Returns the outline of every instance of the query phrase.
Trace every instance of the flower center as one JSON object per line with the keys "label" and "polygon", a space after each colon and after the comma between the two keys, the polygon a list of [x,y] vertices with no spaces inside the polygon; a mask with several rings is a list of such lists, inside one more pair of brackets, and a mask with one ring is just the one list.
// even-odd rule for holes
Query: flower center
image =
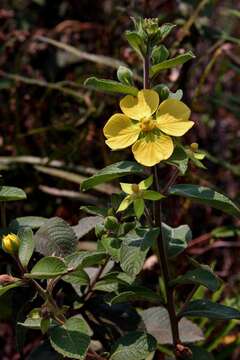
{"label": "flower center", "polygon": [[138,184],[132,184],[132,190],[134,193],[138,193],[139,192],[139,188]]}
{"label": "flower center", "polygon": [[152,117],[150,117],[146,118],[146,117],[141,120],[140,127],[143,132],[148,132],[153,130],[156,126],[155,119],[154,121]]}

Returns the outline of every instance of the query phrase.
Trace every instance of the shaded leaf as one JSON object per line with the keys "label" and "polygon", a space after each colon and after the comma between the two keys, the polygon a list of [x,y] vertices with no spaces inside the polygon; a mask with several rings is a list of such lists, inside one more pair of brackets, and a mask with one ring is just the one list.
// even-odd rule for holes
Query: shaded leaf
{"label": "shaded leaf", "polygon": [[141,270],[145,260],[147,254],[150,248],[157,237],[159,233],[158,229],[147,230],[145,229],[139,228],[129,232],[123,239],[121,248],[120,253],[120,265],[123,270],[124,271],[131,276],[136,276]]}
{"label": "shaded leaf", "polygon": [[16,187],[4,186],[0,186],[0,201],[7,201],[5,202],[12,201],[23,200],[27,198],[27,196],[25,192],[21,189]]}
{"label": "shaded leaf", "polygon": [[196,185],[188,184],[178,184],[171,187],[169,191],[171,195],[183,196],[199,203],[205,204],[217,209],[221,210],[226,213],[235,216],[240,216],[240,211],[239,207],[235,204],[226,196],[210,188]]}
{"label": "shaded leaf", "polygon": [[184,175],[186,172],[188,168],[188,164],[189,160],[187,155],[183,148],[180,146],[176,146],[172,155],[166,162],[168,164],[175,166],[179,171],[181,175]]}
{"label": "shaded leaf", "polygon": [[18,281],[17,281],[8,285],[4,285],[2,286],[1,284],[0,289],[0,296],[1,296],[7,292],[8,291],[15,288],[23,285],[22,281],[20,280]]}
{"label": "shaded leaf", "polygon": [[64,260],[68,267],[68,268],[72,268],[77,270],[81,269],[85,267],[90,267],[94,265],[98,264],[107,257],[106,253],[102,251],[79,251],[67,256],[66,256]]}
{"label": "shaded leaf", "polygon": [[132,286],[126,291],[122,292],[116,296],[111,300],[111,304],[116,304],[128,302],[143,301],[145,301],[157,304],[161,304],[161,300],[160,296],[151,290],[142,286]]}
{"label": "shaded leaf", "polygon": [[90,344],[89,328],[84,320],[76,317],[72,317],[66,321],[64,325],[60,326],[56,326],[56,327],[50,330],[50,341],[53,348],[62,355],[70,358],[84,360],[86,356],[87,350]]}
{"label": "shaded leaf", "polygon": [[57,217],[52,218],[47,220],[40,228],[35,234],[36,246],[36,251],[37,251],[46,256],[51,255],[60,256],[65,256],[75,251],[78,243],[77,238],[74,232],[71,227],[67,222],[62,219]]}
{"label": "shaded leaf", "polygon": [[141,332],[130,332],[126,335],[119,339],[113,347],[112,353],[110,359],[111,360],[145,360],[150,353],[155,351],[157,346],[156,341],[151,335]]}
{"label": "shaded leaf", "polygon": [[17,234],[20,240],[20,244],[18,252],[18,256],[21,263],[24,268],[26,268],[33,254],[35,247],[35,242],[31,228],[25,228],[27,227],[20,229]]}
{"label": "shaded leaf", "polygon": [[56,352],[55,351],[50,345],[48,341],[46,341],[40,345],[29,354],[28,360],[44,360],[42,359],[49,360],[61,360],[62,358],[62,356]]}
{"label": "shaded leaf", "polygon": [[205,317],[211,319],[219,320],[223,320],[240,319],[240,311],[237,310],[233,308],[220,304],[211,302],[210,300],[206,299],[202,300],[195,300],[190,302],[186,309],[179,314],[180,317],[187,316]]}
{"label": "shaded leaf", "polygon": [[29,278],[40,279],[45,279],[54,278],[65,273],[67,270],[67,268],[64,262],[60,258],[54,257],[52,257],[48,256],[50,257],[45,257],[41,259],[36,263],[32,269],[30,274],[25,274],[25,276]]}
{"label": "shaded leaf", "polygon": [[212,229],[211,235],[216,238],[224,238],[231,237],[240,236],[240,229],[234,226],[221,226],[223,227],[218,227],[213,230]]}
{"label": "shaded leaf", "polygon": [[[173,343],[170,323],[169,316],[167,310],[163,307],[152,307],[148,309],[140,312],[143,323],[139,325],[141,329],[146,329],[147,332],[153,336],[154,336],[158,343],[164,345]],[[184,318],[180,320],[179,325],[180,338],[182,342],[192,343],[203,340],[204,338],[202,331],[197,325]]]}
{"label": "shaded leaf", "polygon": [[17,232],[21,227],[28,227],[34,230],[39,228],[40,227],[46,222],[47,218],[35,216],[26,216],[24,217],[20,217],[15,219],[10,222],[9,227],[10,228]]}
{"label": "shaded leaf", "polygon": [[76,235],[77,239],[79,239],[86,235],[88,233],[95,228],[96,225],[101,224],[104,222],[104,218],[101,216],[89,216],[91,217],[86,217],[81,219],[78,223],[77,225],[71,227]]}
{"label": "shaded leaf", "polygon": [[192,238],[192,234],[191,230],[188,225],[182,225],[176,228],[173,228],[168,225],[164,223],[162,223],[162,230],[164,242],[167,250],[168,257],[170,258],[178,256],[179,254],[185,250],[188,244],[188,243]]}
{"label": "shaded leaf", "polygon": [[83,270],[81,269],[82,270],[77,270],[72,272],[69,274],[62,277],[62,281],[63,280],[68,283],[75,285],[80,285],[78,286],[84,285],[88,285],[90,281],[88,274]]}
{"label": "shaded leaf", "polygon": [[140,174],[140,175],[144,174],[144,167],[140,165],[135,162],[126,161],[122,161],[108,166],[97,172],[97,173],[81,183],[81,190],[85,191],[90,189],[94,187],[99,184],[106,182],[131,174]]}
{"label": "shaded leaf", "polygon": [[214,359],[213,355],[208,352],[208,351],[203,348],[198,347],[194,345],[191,345],[189,346],[192,352],[192,356],[190,360],[214,360]]}
{"label": "shaded leaf", "polygon": [[201,285],[206,287],[210,290],[214,292],[214,291],[218,290],[221,285],[221,281],[220,280],[214,273],[211,269],[211,268],[206,265],[205,266],[199,267],[196,269],[188,271],[183,275],[176,278],[175,280],[171,281],[171,285],[182,284],[196,284]]}

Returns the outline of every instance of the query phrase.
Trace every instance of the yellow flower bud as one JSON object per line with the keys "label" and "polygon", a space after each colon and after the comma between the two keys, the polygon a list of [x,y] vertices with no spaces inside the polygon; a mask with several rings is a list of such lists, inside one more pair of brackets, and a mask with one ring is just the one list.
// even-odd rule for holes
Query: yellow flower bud
{"label": "yellow flower bud", "polygon": [[193,152],[197,151],[199,147],[198,143],[192,143],[190,146],[190,147]]}
{"label": "yellow flower bud", "polygon": [[20,240],[18,236],[12,233],[9,234],[4,236],[3,235],[2,242],[2,247],[5,252],[11,254],[16,254],[18,251],[20,243]]}

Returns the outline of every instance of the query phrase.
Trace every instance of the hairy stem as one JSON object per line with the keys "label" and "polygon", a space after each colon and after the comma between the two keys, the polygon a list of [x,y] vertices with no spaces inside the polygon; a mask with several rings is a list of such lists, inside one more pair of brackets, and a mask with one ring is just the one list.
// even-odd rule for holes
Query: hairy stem
{"label": "hairy stem", "polygon": [[[155,201],[155,224],[160,230],[159,236],[157,241],[157,245],[158,257],[160,262],[165,289],[167,301],[166,306],[167,310],[168,310],[171,328],[173,340],[174,349],[176,350],[177,346],[180,342],[178,323],[178,321],[175,309],[174,300],[174,289],[169,286],[170,278],[169,266],[167,257],[166,250],[163,239],[162,228],[162,210],[161,201]],[[155,165],[154,173],[155,189],[159,192],[159,186],[158,169]]]}

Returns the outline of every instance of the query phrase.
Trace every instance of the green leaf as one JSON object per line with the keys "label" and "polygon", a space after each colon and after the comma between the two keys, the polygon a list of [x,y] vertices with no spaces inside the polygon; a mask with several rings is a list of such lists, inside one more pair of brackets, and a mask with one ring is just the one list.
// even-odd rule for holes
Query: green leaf
{"label": "green leaf", "polygon": [[206,350],[202,348],[198,347],[194,345],[191,345],[189,346],[192,352],[192,356],[190,360],[214,360],[214,357]]}
{"label": "green leaf", "polygon": [[23,267],[26,268],[33,254],[35,247],[35,242],[31,228],[25,228],[27,227],[20,229],[17,234],[20,239],[20,244],[18,254],[19,259]]}
{"label": "green leaf", "polygon": [[144,55],[146,49],[145,48],[144,43],[140,35],[135,31],[126,31],[125,34],[125,36],[127,40],[131,47],[135,50],[137,54],[141,57]]}
{"label": "green leaf", "polygon": [[169,258],[172,258],[177,256],[184,251],[187,247],[188,242],[192,239],[192,235],[191,230],[188,225],[182,225],[176,228],[173,228],[168,225],[164,223],[162,223],[162,229],[164,242],[167,249],[167,253]]}
{"label": "green leaf", "polygon": [[90,281],[88,274],[83,270],[80,269],[72,272],[68,275],[63,276],[62,279],[63,280],[68,283],[75,285],[80,285],[78,286],[87,285],[91,282]]}
{"label": "green leaf", "polygon": [[[158,343],[163,345],[172,344],[172,337],[170,321],[169,316],[167,310],[163,307],[158,306],[149,308],[140,312],[140,315],[142,319],[142,323],[140,323],[140,330],[146,330],[150,334],[156,339]],[[183,343],[192,343],[203,340],[204,338],[201,328],[191,321],[184,318],[180,320],[179,325],[180,338]]]}
{"label": "green leaf", "polygon": [[240,311],[237,310],[233,308],[220,304],[211,302],[210,300],[206,299],[202,300],[195,300],[190,302],[186,309],[183,311],[179,313],[179,317],[187,316],[200,317],[204,317],[209,319],[222,320],[240,319]]}
{"label": "green leaf", "polygon": [[111,300],[111,304],[116,304],[128,302],[145,301],[157,304],[161,304],[161,300],[160,296],[151,290],[142,286],[132,286],[126,291],[122,292],[116,296]]}
{"label": "green leaf", "polygon": [[168,164],[175,166],[179,171],[181,175],[184,175],[186,172],[188,168],[188,164],[189,160],[187,155],[183,148],[180,146],[176,146],[172,155],[166,162]]}
{"label": "green leaf", "polygon": [[221,210],[226,213],[235,216],[240,216],[240,210],[238,206],[233,203],[234,202],[224,195],[212,189],[205,187],[196,185],[188,184],[178,184],[171,187],[169,191],[171,195],[183,196],[199,203],[208,205],[214,208]]}
{"label": "green leaf", "polygon": [[167,23],[163,24],[160,28],[161,38],[161,40],[164,40],[176,26],[175,24]]}
{"label": "green leaf", "polygon": [[84,360],[86,357],[87,350],[90,344],[91,339],[89,335],[89,330],[88,326],[84,320],[76,317],[71,317],[73,318],[68,319],[63,326],[58,326],[50,330],[50,340],[51,344],[54,349],[65,357],[65,356],[70,358]]}
{"label": "green leaf", "polygon": [[231,237],[240,236],[240,229],[234,226],[221,226],[223,227],[218,227],[213,230],[212,229],[211,235],[216,238],[226,238]]}
{"label": "green leaf", "polygon": [[23,217],[20,217],[15,219],[10,222],[9,227],[17,232],[21,227],[28,227],[34,230],[39,228],[40,227],[46,222],[47,218],[35,216],[27,216]]}
{"label": "green leaf", "polygon": [[86,235],[87,234],[97,226],[95,225],[101,224],[104,222],[104,218],[101,216],[91,216],[80,219],[80,220],[77,225],[73,226],[72,229],[76,235],[77,239],[79,239]]}
{"label": "green leaf", "polygon": [[117,77],[120,82],[126,85],[132,86],[133,84],[133,75],[132,71],[128,68],[124,66],[120,66],[117,71]]}
{"label": "green leaf", "polygon": [[157,237],[159,233],[159,229],[155,229],[149,230],[139,228],[129,232],[123,239],[121,248],[120,253],[120,265],[123,270],[129,275],[133,277],[137,275],[141,270],[145,260],[147,254],[150,248],[153,244]]}
{"label": "green leaf", "polygon": [[62,359],[61,355],[56,352],[55,351],[46,340],[44,343],[43,343],[31,352],[28,358],[28,360],[41,360],[45,359],[45,360],[49,359],[54,360],[62,360]]}
{"label": "green leaf", "polygon": [[67,271],[67,268],[64,262],[60,258],[54,257],[52,257],[48,256],[50,257],[45,257],[41,259],[36,263],[32,269],[30,274],[26,274],[24,275],[28,278],[41,279],[47,279],[54,278],[63,274]]}
{"label": "green leaf", "polygon": [[201,285],[206,287],[210,290],[214,292],[219,289],[221,285],[221,281],[220,280],[214,273],[211,269],[211,268],[206,265],[203,266],[193,270],[188,271],[183,275],[176,278],[175,280],[171,281],[171,285],[182,284],[196,284]]}
{"label": "green leaf", "polygon": [[158,192],[151,190],[144,190],[142,194],[143,198],[143,199],[148,200],[150,200],[155,201],[160,200],[165,197],[165,196],[161,194]]}
{"label": "green leaf", "polygon": [[27,198],[27,196],[25,192],[21,189],[16,187],[4,186],[0,186],[0,201],[7,201],[5,202],[12,201],[23,200]]}
{"label": "green leaf", "polygon": [[0,296],[4,295],[6,292],[17,287],[19,287],[23,285],[23,282],[20,280],[17,281],[8,285],[0,285]]}
{"label": "green leaf", "polygon": [[175,99],[180,101],[182,99],[183,95],[183,91],[180,89],[178,89],[175,93],[170,91],[168,98],[171,99]]}
{"label": "green leaf", "polygon": [[90,267],[100,263],[101,261],[105,259],[107,255],[105,252],[101,251],[79,251],[67,256],[64,259],[69,269],[72,268],[76,270],[78,270],[82,269],[86,267]]}
{"label": "green leaf", "polygon": [[144,167],[140,165],[135,162],[126,161],[122,161],[108,166],[99,171],[94,175],[81,183],[81,190],[83,191],[88,190],[94,187],[99,184],[106,182],[128,175],[138,174],[140,175],[144,174]]}
{"label": "green leaf", "polygon": [[95,77],[89,77],[84,83],[84,85],[88,87],[97,91],[111,93],[116,93],[127,94],[131,95],[136,96],[138,92],[137,88],[132,86],[126,85],[116,81],[105,79],[99,79]]}
{"label": "green leaf", "polygon": [[88,206],[81,206],[80,209],[81,210],[89,214],[97,216],[101,216],[106,217],[108,214],[108,208],[99,208],[98,206],[90,205]]}
{"label": "green leaf", "polygon": [[62,219],[57,217],[52,218],[47,220],[40,228],[35,234],[36,246],[36,251],[37,251],[46,256],[54,255],[62,257],[74,252],[76,249],[78,243],[77,238],[72,228],[67,222]]}
{"label": "green leaf", "polygon": [[133,201],[134,208],[134,212],[137,218],[140,219],[141,215],[142,216],[144,212],[144,205],[145,207],[144,200],[141,198],[137,199]]}
{"label": "green leaf", "polygon": [[150,335],[143,332],[139,332],[130,332],[118,340],[113,347],[112,352],[110,359],[111,360],[145,360],[149,354],[155,351],[157,344],[155,339]]}
{"label": "green leaf", "polygon": [[169,53],[168,49],[163,45],[159,45],[161,46],[154,47],[154,48],[151,55],[152,59],[153,66],[154,65],[160,63],[168,59]]}
{"label": "green leaf", "polygon": [[121,241],[119,238],[115,237],[103,237],[101,240],[101,244],[106,251],[112,258],[114,260],[117,262],[121,261],[120,260],[120,255]]}
{"label": "green leaf", "polygon": [[177,57],[167,60],[164,61],[158,64],[154,65],[150,68],[150,74],[151,78],[155,77],[157,75],[163,70],[164,70],[178,66],[183,64],[191,59],[195,58],[195,55],[190,51],[189,51],[185,53],[177,56]]}

